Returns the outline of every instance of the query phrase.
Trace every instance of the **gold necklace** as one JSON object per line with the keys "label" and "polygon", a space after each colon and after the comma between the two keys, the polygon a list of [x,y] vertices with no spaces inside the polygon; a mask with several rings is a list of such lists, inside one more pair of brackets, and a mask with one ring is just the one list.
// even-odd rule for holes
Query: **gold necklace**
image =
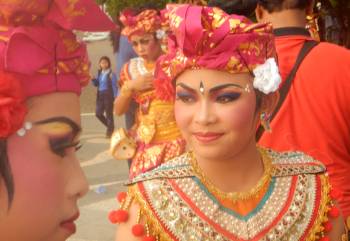
{"label": "gold necklace", "polygon": [[149,62],[145,60],[144,63],[144,65],[147,71],[151,73],[152,72],[154,71],[155,67],[155,62]]}
{"label": "gold necklace", "polygon": [[206,178],[195,157],[193,153],[194,152],[190,152],[190,161],[192,165],[194,171],[196,175],[204,185],[205,185],[209,192],[220,198],[224,200],[229,200],[234,203],[238,201],[242,201],[257,197],[259,193],[271,179],[272,175],[272,163],[271,159],[266,150],[262,148],[258,148],[259,151],[262,157],[264,168],[264,172],[262,177],[256,185],[252,189],[247,192],[224,192],[220,190],[207,178]]}

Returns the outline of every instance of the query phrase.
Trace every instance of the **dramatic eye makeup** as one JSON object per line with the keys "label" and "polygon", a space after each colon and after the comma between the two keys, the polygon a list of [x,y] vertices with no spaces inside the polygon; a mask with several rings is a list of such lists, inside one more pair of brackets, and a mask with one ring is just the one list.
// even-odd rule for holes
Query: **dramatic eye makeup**
{"label": "dramatic eye makeup", "polygon": [[[209,93],[211,100],[215,101],[216,102],[224,104],[227,103],[237,100],[242,94],[245,91],[243,87],[237,84],[229,83],[227,84],[219,85],[209,89]],[[196,101],[198,97],[197,94],[196,90],[182,83],[179,83],[175,86],[177,87],[176,92],[176,99],[181,101],[185,103],[191,103]],[[200,82],[199,91],[202,95],[204,95],[205,89],[203,82]]]}
{"label": "dramatic eye makeup", "polygon": [[151,40],[151,38],[141,38],[143,39],[131,41],[131,43],[133,47],[137,47],[139,45],[145,45],[149,44],[149,43]]}
{"label": "dramatic eye makeup", "polygon": [[191,103],[195,101],[196,101],[196,95],[185,90],[181,90],[176,92],[176,100],[179,100],[186,103]]}
{"label": "dramatic eye makeup", "polygon": [[38,125],[41,130],[48,135],[50,148],[51,148],[52,152],[59,156],[64,157],[67,153],[68,149],[73,148],[76,150],[80,149],[81,146],[79,140],[76,139],[81,130],[81,128],[73,121],[68,118],[64,117],[56,117],[45,120],[34,123]]}
{"label": "dramatic eye makeup", "polygon": [[66,135],[68,136],[58,137],[51,137],[49,141],[51,150],[56,154],[62,157],[64,157],[66,154],[66,150],[73,147],[75,150],[79,150],[81,147],[81,145],[79,141],[74,141],[74,138],[70,135]]}
{"label": "dramatic eye makeup", "polygon": [[232,91],[233,92],[228,92],[228,91],[224,93],[217,93],[213,95],[214,102],[215,101],[219,103],[228,103],[237,100],[241,95],[241,93]]}
{"label": "dramatic eye makeup", "polygon": [[178,83],[176,86],[176,100],[179,100],[185,103],[192,103],[196,101],[197,99],[197,95],[194,89],[193,89],[186,85],[182,83]]}
{"label": "dramatic eye makeup", "polygon": [[237,84],[229,83],[227,84],[219,85],[214,87],[209,90],[210,95],[212,100],[218,103],[224,104],[232,102],[238,99],[241,95],[244,88]]}
{"label": "dramatic eye makeup", "polygon": [[147,45],[150,41],[150,39],[141,39],[140,42],[140,44],[145,45]]}

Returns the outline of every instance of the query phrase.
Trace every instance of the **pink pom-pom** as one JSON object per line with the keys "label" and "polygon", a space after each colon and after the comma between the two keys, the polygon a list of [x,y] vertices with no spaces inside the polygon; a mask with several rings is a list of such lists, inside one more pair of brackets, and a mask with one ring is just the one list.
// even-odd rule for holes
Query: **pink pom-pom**
{"label": "pink pom-pom", "polygon": [[121,192],[117,194],[117,199],[119,203],[121,203],[126,199],[127,195],[127,193],[125,192]]}
{"label": "pink pom-pom", "polygon": [[123,210],[120,209],[120,210],[113,211],[109,213],[109,219],[111,223],[122,223],[127,221],[129,217],[129,215],[127,211]]}
{"label": "pink pom-pom", "polygon": [[335,200],[339,199],[341,196],[341,192],[340,191],[336,189],[332,189],[330,193],[330,197]]}
{"label": "pink pom-pom", "polygon": [[338,208],[334,206],[333,206],[328,213],[330,217],[331,217],[335,218],[339,216],[340,212]]}
{"label": "pink pom-pom", "polygon": [[148,236],[146,237],[145,237],[141,240],[144,241],[156,241],[156,238],[152,236]]}
{"label": "pink pom-pom", "polygon": [[134,236],[139,237],[143,236],[145,234],[145,230],[144,225],[140,224],[137,224],[132,227],[132,232]]}
{"label": "pink pom-pom", "polygon": [[319,241],[330,241],[330,238],[325,236],[326,237],[322,237]]}

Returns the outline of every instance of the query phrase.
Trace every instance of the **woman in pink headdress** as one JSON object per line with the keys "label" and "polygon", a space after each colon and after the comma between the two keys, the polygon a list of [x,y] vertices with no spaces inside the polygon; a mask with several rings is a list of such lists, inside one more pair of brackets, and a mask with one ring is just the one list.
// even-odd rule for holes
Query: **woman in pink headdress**
{"label": "woman in pink headdress", "polygon": [[271,24],[254,24],[244,17],[236,15],[228,15],[218,8],[214,8],[183,5],[170,11],[171,28],[174,32],[169,44],[169,53],[160,59],[156,76],[164,83],[163,87],[173,91],[175,98],[175,115],[177,124],[192,151],[177,157],[151,171],[135,177],[129,184],[128,192],[117,195],[122,205],[120,209],[111,213],[110,218],[112,222],[119,223],[116,240],[168,241],[211,240],[252,240],[347,240],[343,222],[335,201],[324,166],[319,162],[300,152],[292,152],[280,153],[258,147],[255,140],[257,126],[260,122],[269,132],[269,114],[273,111],[279,96],[276,91],[281,80],[276,63]]}
{"label": "woman in pink headdress", "polygon": [[[89,189],[75,152],[79,147],[80,122],[79,97],[82,86],[87,84],[89,78],[89,65],[85,45],[77,41],[71,29],[75,29],[95,31],[112,29],[114,26],[91,0],[81,0],[73,2],[64,0],[44,1],[7,1],[0,3],[0,169],[0,241],[64,241],[76,231],[75,221],[79,216],[78,201]],[[86,15],[90,13],[99,24],[89,23],[91,16]]]}
{"label": "woman in pink headdress", "polygon": [[173,112],[173,102],[166,92],[155,92],[156,87],[162,84],[154,82],[154,72],[156,60],[162,54],[161,41],[163,34],[161,27],[161,18],[156,10],[147,9],[135,16],[124,12],[120,18],[125,27],[122,33],[127,36],[138,56],[132,59],[123,67],[120,77],[120,94],[115,100],[114,110],[117,115],[123,114],[128,110],[130,102],[133,99],[138,103],[138,109],[136,115],[136,123],[130,132],[137,143],[137,148],[136,153],[133,157],[129,175],[132,178],[139,174],[152,169],[164,162],[182,153],[185,148],[185,143],[181,136],[180,132],[176,125]]}

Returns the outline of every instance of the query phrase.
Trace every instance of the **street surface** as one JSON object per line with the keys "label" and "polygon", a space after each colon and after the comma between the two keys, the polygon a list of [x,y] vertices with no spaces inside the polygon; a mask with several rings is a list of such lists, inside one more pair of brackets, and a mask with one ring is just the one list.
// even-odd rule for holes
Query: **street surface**
{"label": "street surface", "polygon": [[[115,226],[110,223],[108,219],[108,212],[119,207],[115,197],[117,192],[125,189],[123,184],[127,178],[128,172],[127,161],[117,161],[112,159],[108,152],[109,146],[109,139],[105,138],[106,129],[97,119],[94,114],[95,109],[96,89],[91,84],[84,89],[81,98],[82,127],[83,131],[81,138],[82,147],[77,154],[81,161],[81,165],[87,177],[90,187],[88,194],[80,200],[79,205],[81,214],[77,224],[77,233],[67,240],[70,241],[113,241],[115,233]],[[105,40],[88,43],[88,50],[90,59],[92,63],[92,69],[91,74],[95,75],[97,71],[98,60],[102,55],[106,55],[111,58],[113,69],[114,70],[115,63],[111,45],[109,41]],[[124,127],[124,117],[115,118],[115,128]]]}
{"label": "street surface", "polygon": [[[79,203],[81,215],[77,223],[77,233],[67,241],[109,241],[113,240],[115,230],[115,226],[108,221],[108,214],[110,210],[118,208],[118,204],[115,198],[117,192],[125,189],[123,184],[127,178],[127,174],[128,170],[126,161],[117,161],[112,159],[108,151],[109,145],[109,139],[105,139],[105,128],[98,121],[93,114],[82,114],[82,122],[83,132],[81,139],[83,146],[78,152],[78,156],[81,160],[81,164],[89,182],[90,188],[88,193]],[[115,121],[118,127],[124,125],[122,117]]]}

